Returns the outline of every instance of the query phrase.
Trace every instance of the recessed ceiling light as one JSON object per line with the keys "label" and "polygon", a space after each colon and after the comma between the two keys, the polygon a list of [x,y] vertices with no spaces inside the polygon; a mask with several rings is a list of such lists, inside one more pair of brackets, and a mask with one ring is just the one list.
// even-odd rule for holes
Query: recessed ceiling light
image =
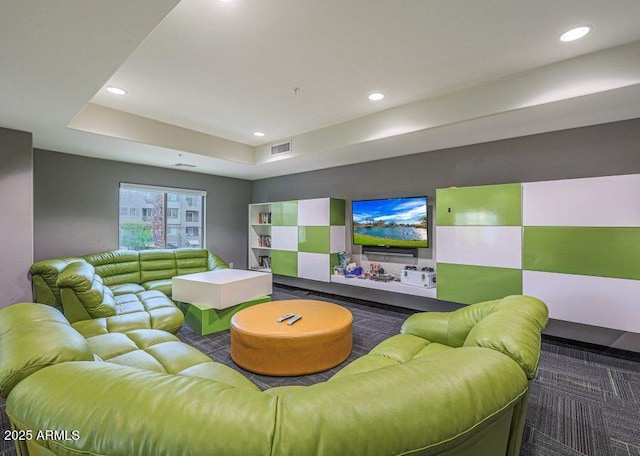
{"label": "recessed ceiling light", "polygon": [[253,133],[255,136],[260,137],[264,137],[265,135],[265,133],[257,131]]}
{"label": "recessed ceiling light", "polygon": [[113,86],[109,86],[105,89],[109,92],[118,95],[126,95],[127,93],[127,91],[121,88]]}
{"label": "recessed ceiling light", "polygon": [[564,42],[568,42],[576,40],[581,38],[588,34],[591,30],[591,26],[580,26],[567,31],[560,36],[560,40]]}
{"label": "recessed ceiling light", "polygon": [[373,101],[378,101],[383,99],[384,98],[384,94],[380,93],[373,93],[369,95],[368,98]]}

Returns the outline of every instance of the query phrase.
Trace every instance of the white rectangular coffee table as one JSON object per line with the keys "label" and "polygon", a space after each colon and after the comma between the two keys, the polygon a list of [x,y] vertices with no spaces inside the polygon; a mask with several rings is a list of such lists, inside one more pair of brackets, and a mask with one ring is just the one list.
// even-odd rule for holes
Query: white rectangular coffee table
{"label": "white rectangular coffee table", "polygon": [[272,274],[268,273],[235,269],[223,269],[214,271],[209,271],[173,277],[172,282],[172,299],[178,301],[206,306],[219,310],[224,309],[249,301],[272,294]]}

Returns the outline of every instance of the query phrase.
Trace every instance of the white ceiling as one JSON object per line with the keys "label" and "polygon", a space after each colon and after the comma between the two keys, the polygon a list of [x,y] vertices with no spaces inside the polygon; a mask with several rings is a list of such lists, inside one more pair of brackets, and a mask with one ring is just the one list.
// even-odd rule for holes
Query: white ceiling
{"label": "white ceiling", "polygon": [[[193,171],[253,179],[591,124],[640,117],[640,3],[636,0],[537,0],[346,0],[253,0],[129,0],[125,2],[88,2],[84,0],[58,0],[54,2],[0,0],[0,126],[34,132],[34,147],[89,156],[169,167],[180,161],[198,166]],[[580,41],[564,44],[557,39],[563,31],[583,23],[593,26],[592,33]],[[270,158],[267,144],[291,137],[294,151],[278,160]],[[103,90],[108,84],[125,88],[129,94],[119,97]],[[375,90],[386,94],[384,101],[372,102],[366,96]],[[254,137],[253,131],[265,131],[265,138]]]}

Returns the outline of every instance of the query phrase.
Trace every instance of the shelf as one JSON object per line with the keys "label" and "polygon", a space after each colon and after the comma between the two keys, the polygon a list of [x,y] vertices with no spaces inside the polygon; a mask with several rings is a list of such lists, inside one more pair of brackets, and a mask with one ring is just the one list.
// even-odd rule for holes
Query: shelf
{"label": "shelf", "polygon": [[379,282],[367,279],[351,278],[347,278],[342,275],[331,275],[331,282],[360,287],[405,294],[425,297],[430,298],[436,298],[436,288],[424,288],[411,285],[407,285],[400,282]]}
{"label": "shelf", "polygon": [[271,272],[270,267],[263,267],[266,265],[271,266],[271,239],[272,223],[265,223],[265,221],[271,222],[271,213],[272,205],[268,202],[248,205],[248,243],[249,247],[248,252],[248,264],[251,270],[263,272]]}

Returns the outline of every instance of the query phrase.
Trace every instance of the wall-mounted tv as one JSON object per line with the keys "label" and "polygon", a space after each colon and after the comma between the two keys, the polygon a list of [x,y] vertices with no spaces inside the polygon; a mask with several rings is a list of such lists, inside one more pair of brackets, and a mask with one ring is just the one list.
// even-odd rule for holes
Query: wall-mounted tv
{"label": "wall-mounted tv", "polygon": [[427,196],[421,197],[413,197],[352,201],[352,211],[353,245],[413,248],[428,248],[427,219]]}

